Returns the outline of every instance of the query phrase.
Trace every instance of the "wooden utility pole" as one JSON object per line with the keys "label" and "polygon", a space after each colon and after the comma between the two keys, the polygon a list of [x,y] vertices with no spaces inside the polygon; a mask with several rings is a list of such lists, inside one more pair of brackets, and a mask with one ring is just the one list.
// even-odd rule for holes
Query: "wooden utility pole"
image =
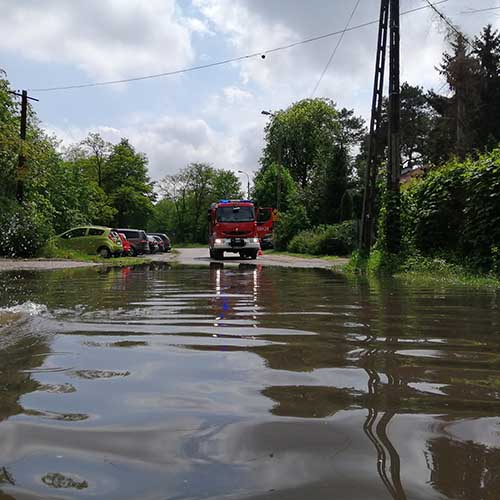
{"label": "wooden utility pole", "polygon": [[372,102],[369,137],[368,155],[365,176],[365,184],[363,200],[363,205],[360,236],[360,251],[364,254],[369,254],[372,242],[374,223],[374,217],[377,175],[380,166],[381,142],[380,136],[383,92],[387,37],[389,9],[389,0],[381,0],[377,46],[375,71]]}
{"label": "wooden utility pole", "polygon": [[27,169],[26,158],[24,153],[26,136],[27,126],[28,103],[28,99],[38,101],[38,99],[28,96],[28,91],[24,90],[21,93],[10,91],[11,94],[21,97],[20,135],[20,146],[18,160],[18,165],[16,173],[16,198],[20,204],[24,199],[24,181],[27,175]]}

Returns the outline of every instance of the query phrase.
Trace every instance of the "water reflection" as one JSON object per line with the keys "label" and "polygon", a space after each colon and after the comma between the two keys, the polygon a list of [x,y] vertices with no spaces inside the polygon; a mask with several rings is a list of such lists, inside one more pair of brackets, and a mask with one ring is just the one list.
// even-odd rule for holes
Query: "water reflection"
{"label": "water reflection", "polygon": [[39,303],[41,314],[3,321],[0,333],[0,489],[7,494],[24,493],[41,497],[62,493],[107,498],[240,498],[432,498],[440,495],[451,498],[494,498],[498,485],[495,463],[500,449],[497,432],[500,397],[498,388],[499,300],[495,293],[403,287],[397,283],[352,282],[323,270],[264,269],[256,264],[227,269],[221,263],[201,269],[153,265],[136,268],[0,275],[0,315],[14,304]]}

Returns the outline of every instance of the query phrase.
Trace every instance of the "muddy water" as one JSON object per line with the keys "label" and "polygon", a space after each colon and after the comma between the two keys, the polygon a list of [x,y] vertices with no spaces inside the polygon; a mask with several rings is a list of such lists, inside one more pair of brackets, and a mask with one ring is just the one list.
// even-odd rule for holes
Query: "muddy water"
{"label": "muddy water", "polygon": [[0,498],[94,498],[127,499],[263,498],[275,499],[432,498],[493,499],[500,496],[500,298],[492,292],[455,288],[409,287],[393,282],[378,283],[352,282],[326,271],[252,267],[170,268],[158,265],[133,269],[6,273],[0,275]]}

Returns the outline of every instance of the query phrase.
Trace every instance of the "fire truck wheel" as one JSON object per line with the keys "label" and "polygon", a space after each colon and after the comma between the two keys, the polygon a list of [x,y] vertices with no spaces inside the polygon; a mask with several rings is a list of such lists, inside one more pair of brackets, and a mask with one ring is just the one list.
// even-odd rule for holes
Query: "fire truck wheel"
{"label": "fire truck wheel", "polygon": [[223,251],[221,250],[214,250],[214,258],[217,260],[222,260],[223,258]]}
{"label": "fire truck wheel", "polygon": [[251,259],[256,259],[258,254],[258,250],[254,250],[252,251],[251,251],[250,255]]}
{"label": "fire truck wheel", "polygon": [[211,249],[209,249],[209,254],[211,259],[214,259],[215,258],[214,253],[215,252]]}

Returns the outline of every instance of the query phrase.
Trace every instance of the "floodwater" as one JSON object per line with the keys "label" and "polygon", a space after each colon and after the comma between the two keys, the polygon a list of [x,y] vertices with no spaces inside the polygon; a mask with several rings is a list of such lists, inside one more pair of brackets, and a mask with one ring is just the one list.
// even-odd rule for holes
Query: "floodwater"
{"label": "floodwater", "polygon": [[136,268],[0,273],[0,498],[222,499],[495,499],[500,497],[500,298],[492,291],[408,285],[390,282],[351,281],[327,271],[271,268],[247,265],[231,269],[218,265],[202,269],[154,265]]}

